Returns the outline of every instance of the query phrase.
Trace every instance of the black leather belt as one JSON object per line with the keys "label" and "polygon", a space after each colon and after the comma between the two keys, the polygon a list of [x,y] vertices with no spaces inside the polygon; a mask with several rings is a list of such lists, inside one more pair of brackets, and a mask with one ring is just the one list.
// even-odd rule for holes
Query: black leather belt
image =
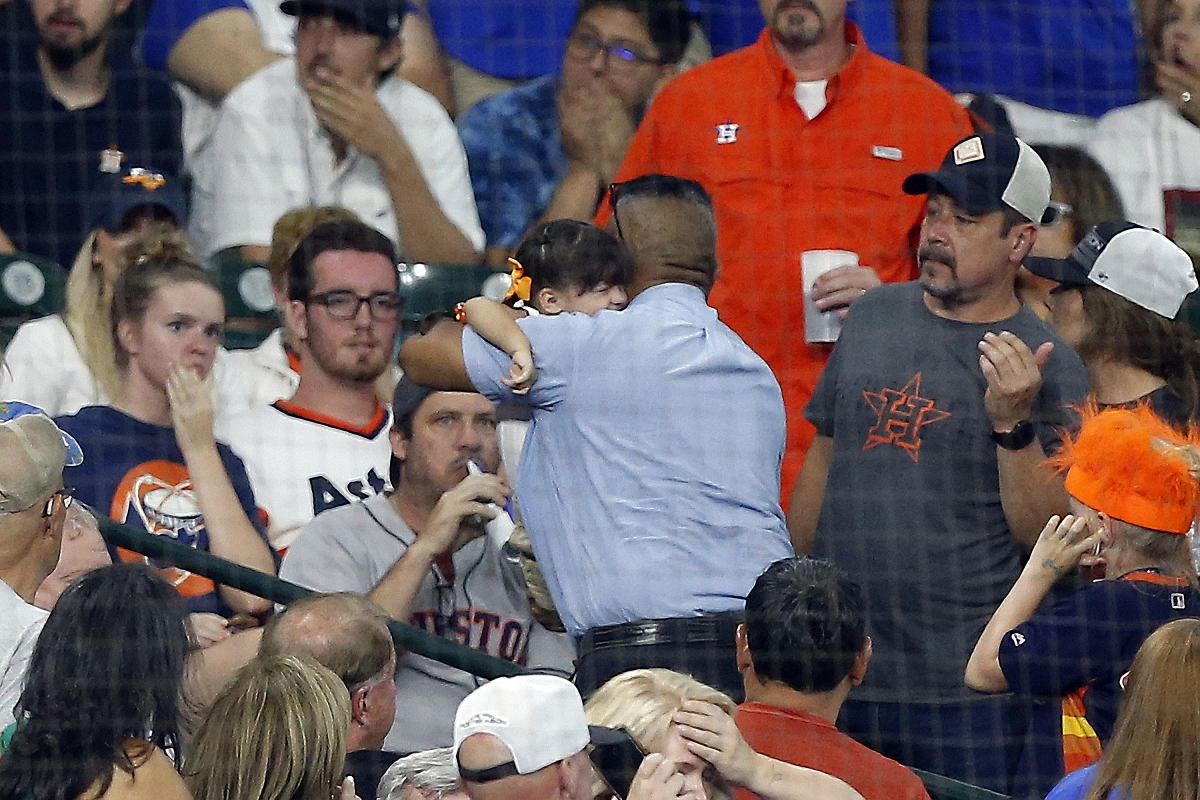
{"label": "black leather belt", "polygon": [[594,628],[584,633],[579,642],[579,652],[581,656],[586,653],[620,646],[641,645],[733,644],[737,626],[742,622],[742,612],[724,612],[691,617],[644,620]]}

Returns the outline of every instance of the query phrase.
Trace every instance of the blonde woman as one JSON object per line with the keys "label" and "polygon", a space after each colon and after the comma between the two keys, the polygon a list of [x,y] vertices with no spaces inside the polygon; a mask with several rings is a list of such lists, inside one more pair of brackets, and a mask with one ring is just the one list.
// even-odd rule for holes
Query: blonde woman
{"label": "blonde woman", "polygon": [[1170,622],[1151,634],[1139,649],[1128,674],[1124,700],[1113,737],[1100,762],[1067,775],[1049,794],[1046,800],[1192,800],[1200,796],[1200,699],[1195,695],[1200,681],[1200,620],[1192,618]]}
{"label": "blonde woman", "polygon": [[684,779],[682,797],[697,800],[710,800],[730,797],[728,786],[707,761],[692,753],[672,721],[672,715],[681,710],[688,700],[707,701],[732,716],[736,706],[728,696],[684,674],[661,668],[633,670],[620,674],[603,684],[584,705],[588,724],[625,729],[647,754],[658,753],[675,763],[677,771]]}
{"label": "blonde woman", "polygon": [[115,360],[111,335],[111,300],[114,283],[127,264],[126,253],[139,238],[154,236],[183,240],[183,201],[171,183],[159,175],[141,176],[145,180],[126,180],[131,175],[112,175],[97,189],[91,203],[100,209],[92,229],[71,266],[66,285],[65,311],[22,324],[6,350],[0,374],[0,396],[23,400],[44,409],[51,416],[73,413],[85,405],[104,404],[119,393],[123,381]]}
{"label": "blonde woman", "polygon": [[196,800],[322,800],[355,798],[352,779],[342,779],[347,733],[350,722],[350,697],[343,682],[331,671],[306,656],[278,655],[255,659],[241,669],[216,698],[196,733],[182,770],[185,782]]}
{"label": "blonde woman", "polygon": [[[75,414],[57,418],[60,426],[90,446],[94,457],[68,470],[65,480],[76,489],[78,499],[112,518],[271,575],[276,566],[258,519],[257,507],[241,460],[225,445],[214,438],[211,400],[206,381],[212,369],[225,315],[222,297],[210,274],[178,246],[162,242],[158,250],[145,253],[116,280],[113,292],[111,332],[115,362],[123,373],[122,387],[110,405],[87,406]],[[186,599],[197,644],[204,648],[226,641],[251,620],[229,621],[237,615],[263,616],[270,608],[270,602],[171,565],[155,565]],[[128,551],[114,551],[114,560],[149,560]]]}

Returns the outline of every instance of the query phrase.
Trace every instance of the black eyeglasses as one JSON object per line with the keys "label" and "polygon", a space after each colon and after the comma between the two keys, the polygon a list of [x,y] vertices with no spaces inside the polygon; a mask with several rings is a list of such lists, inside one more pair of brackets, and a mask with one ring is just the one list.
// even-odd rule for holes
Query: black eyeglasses
{"label": "black eyeglasses", "polygon": [[[579,33],[574,33],[568,36],[566,52],[570,57],[581,60],[590,60],[603,51],[606,55],[606,63],[613,63],[620,67],[632,67],[638,65],[662,65],[661,59],[645,55],[623,44],[615,42],[607,42],[594,35]],[[608,56],[616,57],[616,62],[608,62]]]}
{"label": "black eyeglasses", "polygon": [[608,196],[613,222],[616,229],[617,238],[624,241],[620,223],[617,213],[617,203],[623,187],[622,183],[610,183],[608,187]]}
{"label": "black eyeglasses", "polygon": [[74,495],[75,489],[72,487],[64,487],[55,491],[48,499],[42,513],[42,518],[48,518],[53,515],[55,508],[55,501],[60,498],[64,511],[70,507],[74,500]]}
{"label": "black eyeglasses", "polygon": [[345,320],[354,319],[358,314],[360,307],[365,304],[368,308],[371,318],[376,321],[393,321],[397,319],[403,307],[403,300],[397,292],[378,292],[364,296],[349,290],[334,290],[309,296],[308,302],[324,306],[328,314],[334,319]]}

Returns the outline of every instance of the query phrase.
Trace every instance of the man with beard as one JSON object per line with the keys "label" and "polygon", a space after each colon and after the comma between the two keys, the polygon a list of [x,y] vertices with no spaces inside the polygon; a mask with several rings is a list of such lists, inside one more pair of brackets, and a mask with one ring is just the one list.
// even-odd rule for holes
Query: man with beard
{"label": "man with beard", "polygon": [[294,57],[279,60],[249,77],[224,98],[211,140],[193,160],[195,180],[191,234],[198,249],[205,256],[237,247],[244,258],[266,260],[274,222],[289,209],[309,205],[341,205],[386,234],[406,260],[472,263],[480,260],[484,239],[479,223],[462,146],[448,114],[432,95],[403,79],[381,80],[395,69],[402,55],[399,35],[406,5],[402,0],[286,0],[278,6],[283,13],[297,17]]}
{"label": "man with beard", "polygon": [[294,395],[219,421],[219,439],[229,442],[244,461],[257,502],[264,513],[272,547],[282,554],[305,524],[319,513],[386,490],[390,449],[388,438],[390,415],[375,393],[374,380],[389,366],[401,312],[394,250],[388,238],[370,226],[356,222],[329,222],[317,227],[302,240],[289,260],[288,303],[284,309],[289,327],[306,346],[301,351],[300,380]]}
{"label": "man with beard", "polygon": [[[505,480],[495,474],[500,464],[496,409],[486,397],[473,392],[434,392],[403,378],[397,387],[393,403],[394,424],[390,432],[394,491],[331,511],[309,522],[284,561],[281,577],[322,592],[360,592],[380,606],[389,616],[511,662],[570,671],[574,647],[566,636],[549,633],[534,621],[518,574],[484,533],[484,522],[497,513],[487,505],[504,506],[511,492]],[[414,653],[403,653],[397,663],[396,715],[385,746],[399,753],[451,745],[451,725],[457,704],[482,681],[465,672]],[[474,461],[486,474],[468,475],[467,462]]]}
{"label": "man with beard", "polygon": [[126,11],[131,0],[28,0],[34,31],[25,23],[6,33],[5,49],[12,49],[0,72],[0,243],[0,252],[25,251],[69,265],[82,244],[94,215],[85,208],[89,193],[101,173],[118,173],[135,165],[177,174],[181,155],[178,104],[165,80],[135,67],[126,53],[112,46],[114,20]]}
{"label": "man with beard", "polygon": [[709,300],[726,323],[771,366],[782,387],[789,423],[781,486],[788,493],[814,430],[800,416],[829,354],[830,345],[805,343],[801,254],[809,250],[834,249],[856,252],[859,266],[844,266],[820,278],[812,293],[821,310],[843,309],[875,284],[914,279],[912,251],[923,208],[918,198],[905,197],[899,186],[909,173],[935,167],[951,144],[972,132],[968,116],[943,89],[917,73],[871,53],[857,26],[845,20],[847,0],[758,0],[768,25],[755,44],[686,71],[662,90],[650,106],[618,174],[618,182],[649,173],[671,174],[699,181],[712,196],[719,230],[718,257],[723,269]]}
{"label": "man with beard", "polygon": [[1014,733],[1020,716],[1007,696],[976,696],[963,684],[963,670],[978,635],[1015,580],[1047,517],[1068,510],[1062,482],[1038,466],[1059,440],[1054,428],[1070,422],[1066,407],[1083,399],[1088,386],[1080,358],[1014,294],[1015,273],[1033,243],[1050,198],[1050,176],[1033,149],[1010,135],[986,134],[967,138],[953,147],[938,172],[914,174],[902,183],[905,193],[928,195],[918,254],[920,281],[877,288],[855,305],[805,414],[818,430],[796,485],[789,520],[794,549],[830,558],[862,584],[875,656],[875,667],[841,710],[840,723],[855,739],[900,762],[1007,793]]}

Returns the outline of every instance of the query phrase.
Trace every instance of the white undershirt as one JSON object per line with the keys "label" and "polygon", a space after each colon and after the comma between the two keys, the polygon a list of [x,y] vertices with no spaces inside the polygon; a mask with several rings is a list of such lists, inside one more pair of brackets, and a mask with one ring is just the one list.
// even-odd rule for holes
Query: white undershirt
{"label": "white undershirt", "polygon": [[825,79],[815,81],[796,82],[794,92],[794,99],[810,120],[818,116],[827,106],[826,89],[828,81]]}

